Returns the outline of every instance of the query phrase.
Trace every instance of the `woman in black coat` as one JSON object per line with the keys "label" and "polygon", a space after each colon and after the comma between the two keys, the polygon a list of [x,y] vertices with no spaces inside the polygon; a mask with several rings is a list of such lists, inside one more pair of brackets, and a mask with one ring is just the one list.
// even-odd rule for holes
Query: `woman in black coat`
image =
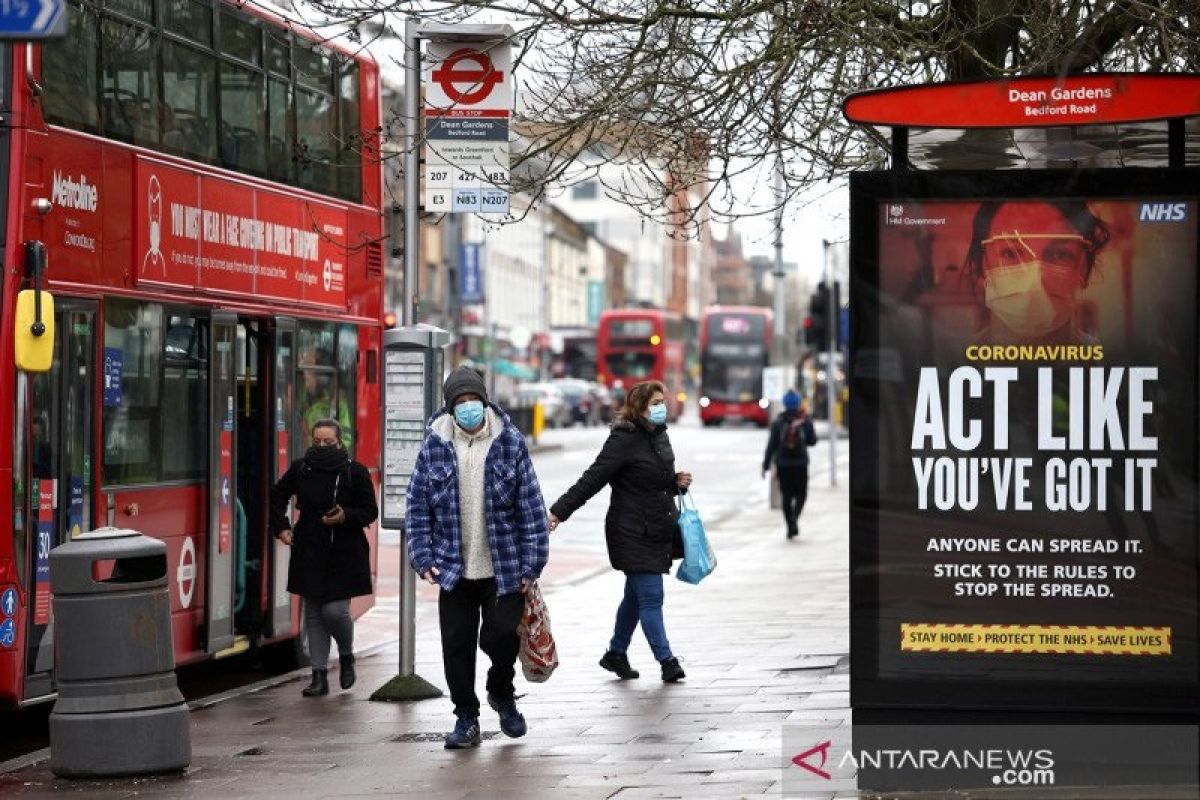
{"label": "woman in black coat", "polygon": [[663,681],[674,682],[686,677],[677,659],[672,653],[663,622],[663,574],[668,572],[673,558],[682,557],[682,542],[678,524],[677,494],[692,484],[691,473],[675,471],[674,455],[666,430],[665,386],[658,382],[642,382],[631,388],[599,456],[578,481],[552,506],[549,520],[551,532],[607,484],[612,486],[611,501],[605,524],[606,540],[611,566],[626,573],[625,594],[618,609],[613,637],[599,665],[626,680],[640,675],[630,667],[626,651],[639,622],[656,659],[661,663]]}
{"label": "woman in black coat", "polygon": [[[285,544],[291,546],[287,590],[304,598],[304,622],[309,644],[313,674],[311,684],[301,693],[308,697],[329,694],[327,674],[331,638],[337,640],[340,664],[339,681],[342,689],[349,689],[355,681],[353,646],[353,621],[350,615],[350,598],[373,592],[370,570],[369,544],[363,529],[377,518],[378,510],[373,483],[365,466],[352,460],[342,444],[342,426],[332,419],[317,420],[312,429],[312,444],[303,458],[294,462],[271,491],[271,530]],[[293,530],[287,511],[289,499],[295,496],[299,517]]]}

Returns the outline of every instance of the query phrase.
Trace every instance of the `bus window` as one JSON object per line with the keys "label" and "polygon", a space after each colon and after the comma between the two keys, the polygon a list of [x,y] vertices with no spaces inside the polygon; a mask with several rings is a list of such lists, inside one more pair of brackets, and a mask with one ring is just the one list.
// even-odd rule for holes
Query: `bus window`
{"label": "bus window", "polygon": [[337,193],[333,154],[333,142],[335,131],[332,125],[333,102],[331,96],[298,88],[295,93],[297,127],[295,151],[300,186],[326,193]]}
{"label": "bus window", "polygon": [[314,423],[322,419],[334,419],[342,426],[343,442],[349,451],[353,454],[353,369],[349,370],[349,385],[345,384],[343,359],[338,352],[344,349],[339,346],[336,327],[332,324],[309,323],[301,326],[298,338],[298,410],[300,422],[299,437],[307,443]]}
{"label": "bus window", "polygon": [[221,104],[222,112],[220,154],[222,166],[253,174],[264,174],[266,170],[266,154],[263,147],[267,125],[263,74],[222,61],[221,68]]}
{"label": "bus window", "polygon": [[157,111],[150,103],[157,97],[156,40],[149,30],[107,18],[101,24],[103,114],[105,134],[115,139],[141,145],[153,146],[158,144],[159,138]]}
{"label": "bus window", "polygon": [[[158,478],[157,452],[161,452],[155,440],[155,430],[161,407],[159,384],[162,343],[162,311],[161,306],[114,298],[106,301],[104,313],[104,374],[106,383],[103,410],[103,466],[105,483],[123,485],[152,482]],[[108,378],[120,374],[119,388]]]}
{"label": "bus window", "polygon": [[268,111],[267,166],[269,178],[289,182],[294,181],[295,163],[292,157],[291,146],[294,137],[293,104],[291,91],[287,82],[271,77],[268,86]]}
{"label": "bus window", "polygon": [[[190,420],[208,420],[207,363],[207,322],[190,317],[171,316],[168,323],[163,364],[163,409],[188,408]],[[205,476],[207,467],[206,428],[201,424],[173,424],[165,421],[162,426],[163,480],[201,479]]]}
{"label": "bus window", "polygon": [[192,0],[166,0],[162,4],[162,22],[164,30],[178,35],[198,44],[212,45],[213,6]]}
{"label": "bus window", "polygon": [[213,161],[216,151],[215,111],[216,62],[212,56],[182,45],[163,41],[163,144],[169,151],[202,160]]}
{"label": "bus window", "polygon": [[360,115],[359,96],[359,72],[356,62],[347,61],[342,64],[339,74],[339,108],[341,137],[340,148],[340,188],[342,195],[353,197],[361,196],[361,157],[363,145],[363,137],[359,124]]}
{"label": "bus window", "polygon": [[[357,364],[359,352],[357,327],[350,325],[340,325],[339,330],[337,367],[338,373],[338,410],[345,408],[346,420],[343,424],[346,430],[346,447],[353,454],[352,444],[353,440],[349,435],[355,419],[357,379]],[[342,422],[341,416],[337,418]]]}
{"label": "bus window", "polygon": [[44,85],[43,106],[45,118],[48,122],[94,133],[98,131],[99,115],[96,103],[98,86],[95,66],[97,62],[96,35],[97,18],[93,10],[72,4],[68,15],[69,25],[67,34],[64,38],[45,41],[42,50],[42,70]]}
{"label": "bus window", "polygon": [[609,374],[617,378],[630,378],[638,380],[649,379],[652,375],[657,358],[656,354],[649,352],[623,351],[609,354],[606,359],[606,364]]}
{"label": "bus window", "polygon": [[152,0],[105,0],[105,8],[111,11],[115,11],[139,21],[149,23],[153,22]]}

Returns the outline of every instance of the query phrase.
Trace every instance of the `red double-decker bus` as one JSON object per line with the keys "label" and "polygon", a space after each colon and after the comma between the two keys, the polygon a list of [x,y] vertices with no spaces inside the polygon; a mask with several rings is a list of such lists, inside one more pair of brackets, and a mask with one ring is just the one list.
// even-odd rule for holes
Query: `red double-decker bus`
{"label": "red double-decker bus", "polygon": [[[267,533],[268,488],[303,451],[312,422],[328,416],[343,422],[353,454],[377,475],[380,449],[378,372],[383,304],[381,170],[374,152],[381,113],[378,68],[369,58],[318,43],[318,37],[247,5],[208,0],[105,0],[104,4],[71,0],[67,37],[40,45],[2,46],[4,136],[0,168],[4,224],[0,390],[0,459],[0,515],[7,521],[0,542],[0,704],[25,704],[54,696],[54,627],[50,604],[49,551],[59,543],[101,526],[134,529],[166,542],[175,656],[183,664],[273,643],[286,653],[300,640],[299,603],[285,591],[289,550]],[[16,366],[29,332],[12,324],[18,291],[30,287],[42,253],[47,264],[40,285],[53,299],[50,370],[25,372]],[[368,596],[353,604],[359,615],[375,602]]]}
{"label": "red double-decker bus", "polygon": [[773,332],[773,315],[769,309],[758,307],[713,306],[706,310],[701,322],[701,381],[699,405],[702,424],[715,425],[724,420],[751,420],[761,426],[768,425],[769,398],[763,397],[763,369],[767,366]]}
{"label": "red double-decker bus", "polygon": [[685,373],[685,342],[686,332],[682,319],[673,312],[651,309],[618,309],[601,312],[597,329],[597,381],[620,392],[641,381],[654,380],[663,382],[667,388],[666,399],[670,419],[675,420],[682,414]]}

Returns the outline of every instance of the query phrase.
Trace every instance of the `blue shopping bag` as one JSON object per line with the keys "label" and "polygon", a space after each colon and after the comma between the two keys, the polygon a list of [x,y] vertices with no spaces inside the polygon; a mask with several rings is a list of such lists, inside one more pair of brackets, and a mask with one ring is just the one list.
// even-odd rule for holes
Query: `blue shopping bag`
{"label": "blue shopping bag", "polygon": [[717,563],[715,554],[706,536],[701,519],[689,494],[680,493],[680,515],[678,523],[681,530],[684,552],[684,557],[677,570],[676,577],[680,580],[693,584],[697,584],[714,570]]}

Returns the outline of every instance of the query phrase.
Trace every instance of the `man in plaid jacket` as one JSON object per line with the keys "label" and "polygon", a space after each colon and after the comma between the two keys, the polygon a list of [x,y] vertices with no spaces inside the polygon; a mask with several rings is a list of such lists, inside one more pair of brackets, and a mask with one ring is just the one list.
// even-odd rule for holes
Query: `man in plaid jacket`
{"label": "man in plaid jacket", "polygon": [[448,375],[443,388],[446,407],[432,417],[407,490],[406,534],[411,565],[424,580],[440,587],[439,614],[445,674],[455,708],[456,724],[444,743],[449,750],[476,747],[481,741],[478,719],[480,703],[475,691],[476,650],[481,648],[491,661],[486,684],[489,704],[499,715],[502,732],[511,737],[522,737],[528,728],[515,703],[513,682],[519,648],[518,625],[523,614],[525,588],[541,574],[549,555],[547,512],[524,438],[500,408],[487,402],[486,387],[477,372],[461,366]]}

